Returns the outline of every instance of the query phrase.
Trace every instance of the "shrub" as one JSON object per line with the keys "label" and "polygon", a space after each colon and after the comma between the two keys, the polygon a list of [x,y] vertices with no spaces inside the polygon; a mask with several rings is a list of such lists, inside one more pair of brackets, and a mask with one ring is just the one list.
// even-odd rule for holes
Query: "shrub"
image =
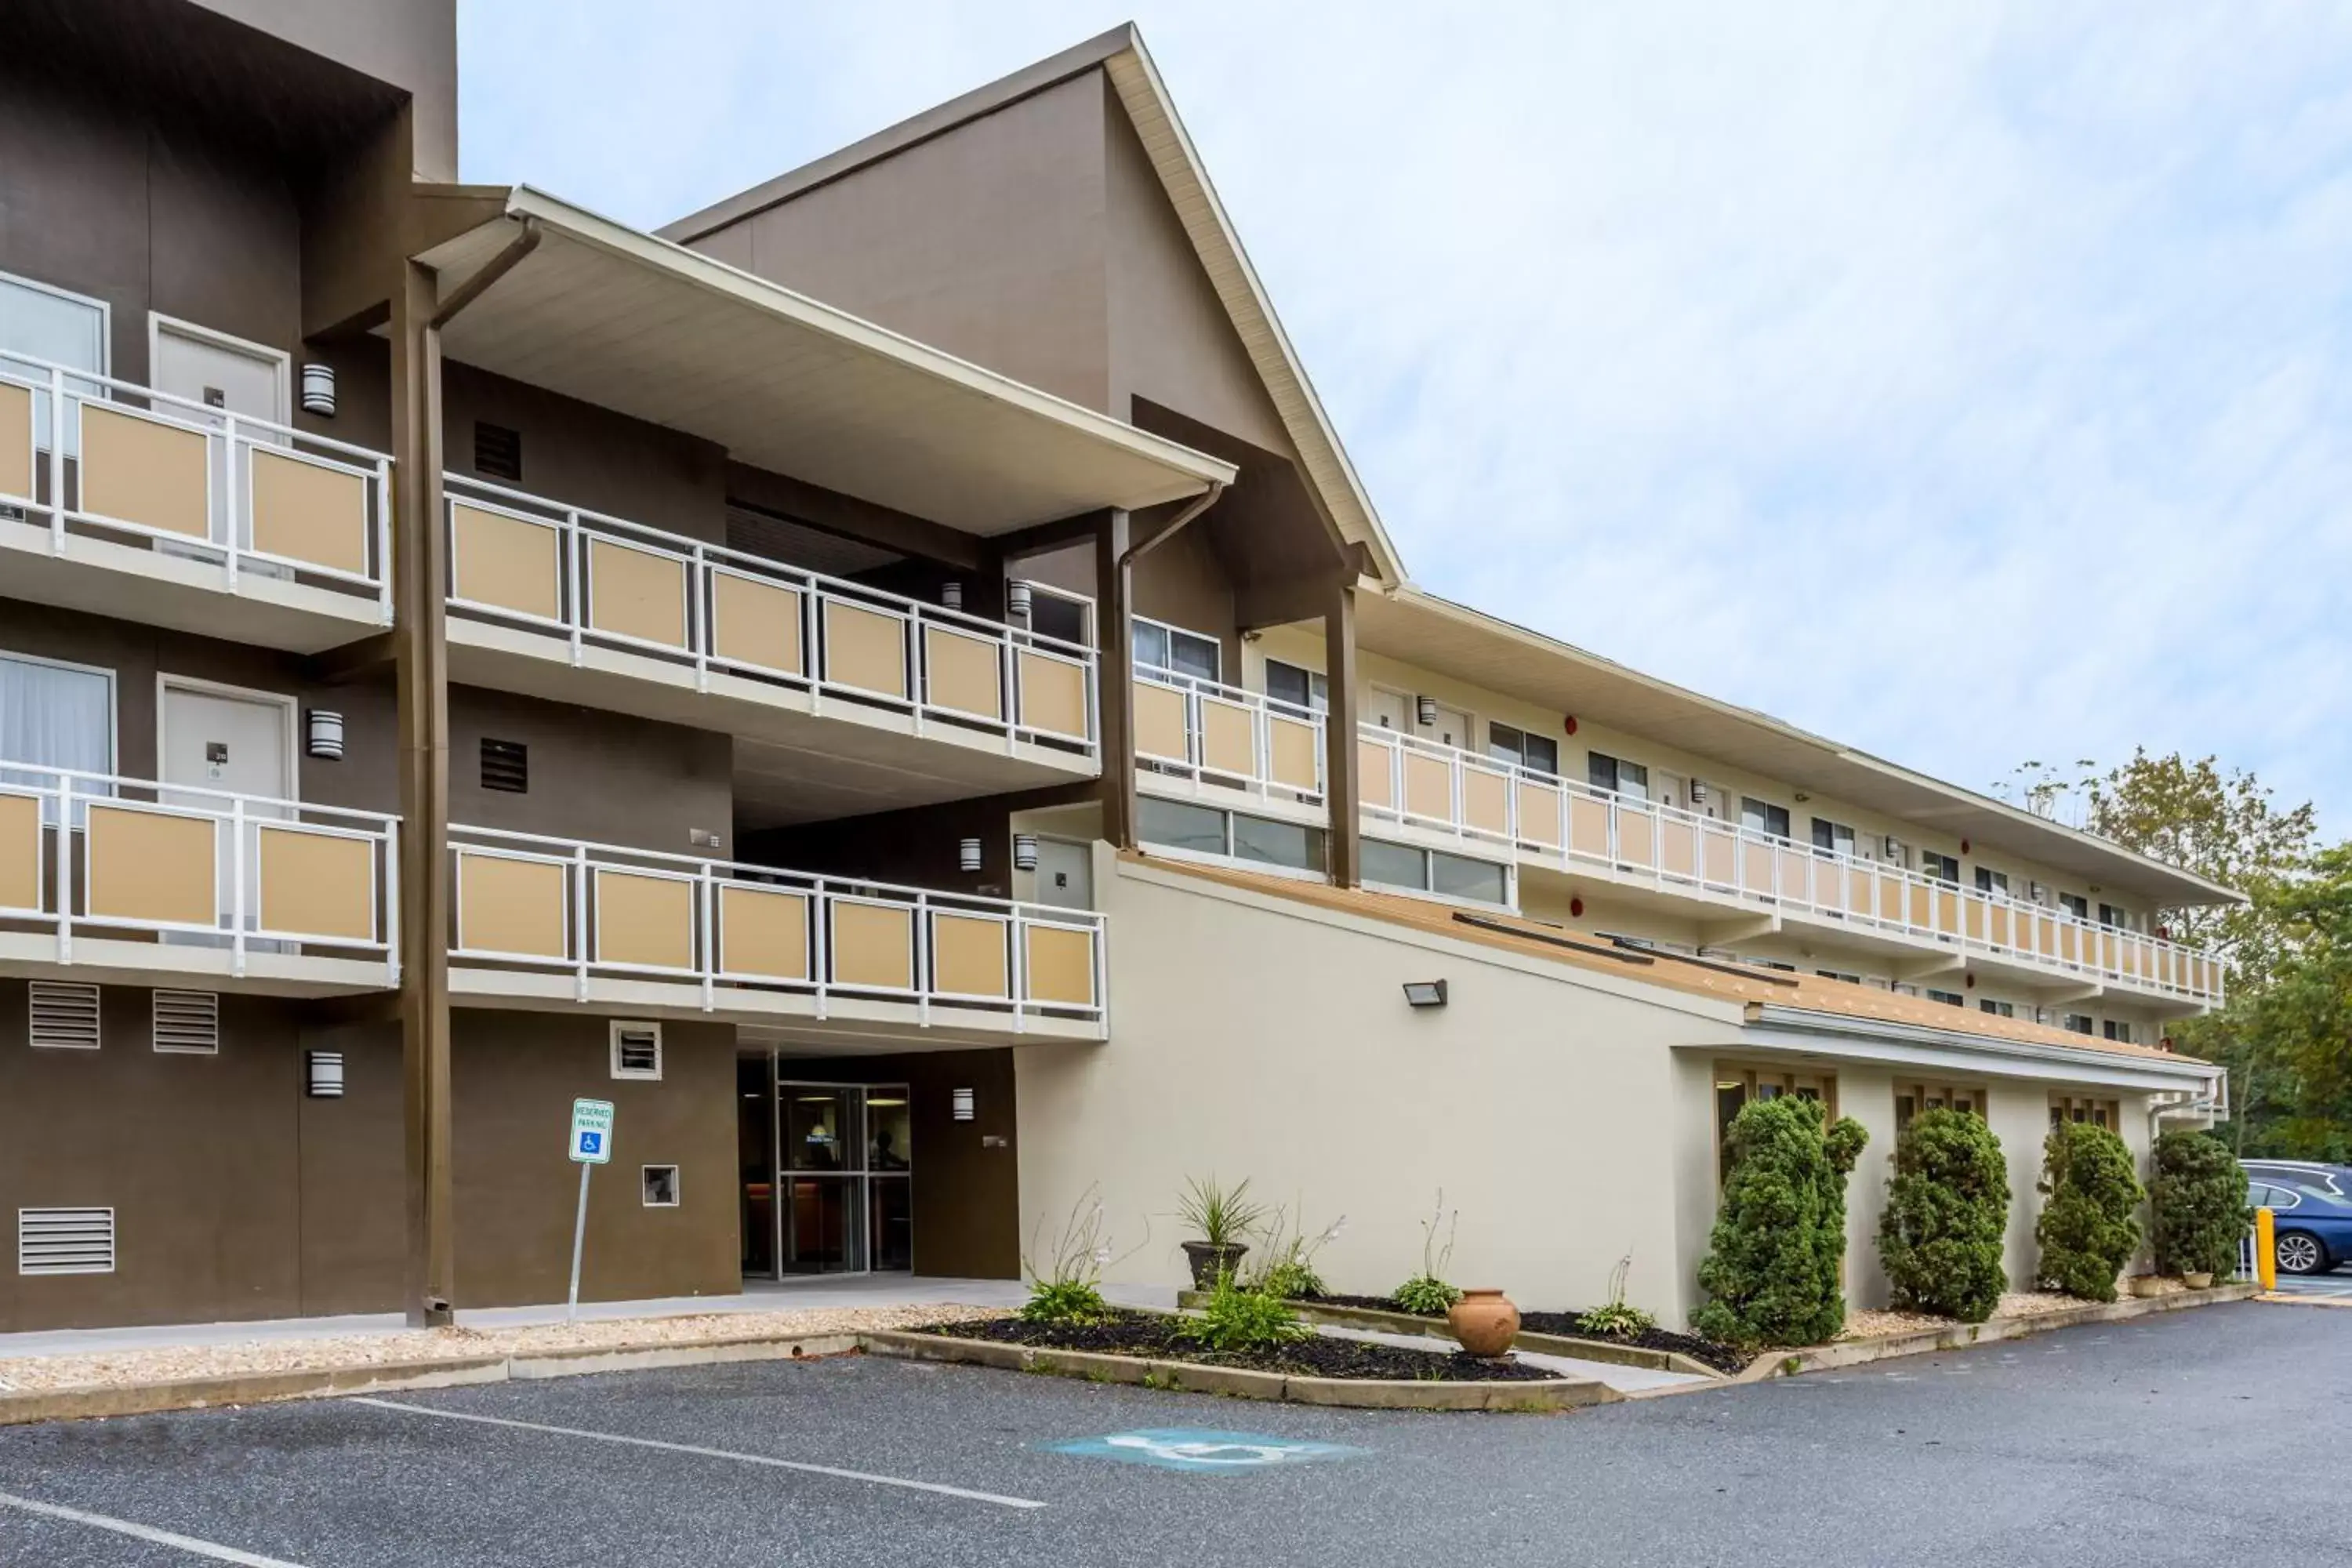
{"label": "shrub", "polygon": [[1863,1127],[1847,1118],[1825,1128],[1823,1108],[1816,1101],[1786,1095],[1748,1103],[1733,1120],[1728,1132],[1731,1162],[1707,1255],[1699,1267],[1698,1282],[1710,1298],[1693,1317],[1693,1327],[1704,1337],[1743,1347],[1816,1344],[1834,1337],[1843,1324],[1844,1305],[1838,1274],[1844,1249],[1845,1182],[1867,1137]]}
{"label": "shrub", "polygon": [[2042,1250],[2037,1276],[2044,1285],[2082,1299],[2107,1302],[2116,1299],[2116,1280],[2138,1246],[2141,1232],[2136,1211],[2146,1195],[2136,1178],[2131,1152],[2117,1134],[2090,1123],[2069,1121],[2054,1125],[2045,1143],[2044,1173],[2038,1188],[2046,1199],[2035,1235]]}
{"label": "shrub", "polygon": [[1391,1298],[1406,1312],[1423,1315],[1441,1315],[1462,1299],[1462,1291],[1444,1280],[1427,1275],[1420,1275],[1406,1281],[1393,1290]]}
{"label": "shrub", "polygon": [[1282,1299],[1236,1285],[1229,1275],[1223,1275],[1198,1319],[1188,1320],[1181,1329],[1185,1337],[1204,1342],[1213,1350],[1230,1352],[1268,1349],[1310,1336],[1312,1331]]}
{"label": "shrub", "polygon": [[1050,1253],[1039,1246],[1043,1226],[1022,1258],[1023,1271],[1030,1285],[1030,1294],[1018,1314],[1028,1321],[1099,1322],[1110,1315],[1111,1309],[1099,1291],[1100,1272],[1113,1262],[1112,1239],[1097,1187],[1091,1185],[1078,1197],[1065,1222],[1061,1235]]}
{"label": "shrub", "polygon": [[2200,1132],[2171,1131],[2161,1135],[2154,1144],[2150,1189],[2156,1266],[2160,1273],[2178,1275],[2204,1272],[2225,1279],[2237,1268],[2240,1242],[2250,1218],[2244,1173],[2229,1149],[2218,1140]]}
{"label": "shrub", "polygon": [[1264,1205],[1249,1198],[1250,1181],[1246,1178],[1227,1190],[1213,1176],[1188,1178],[1185,1192],[1179,1203],[1178,1217],[1204,1241],[1217,1247],[1240,1245],[1263,1224],[1268,1213]]}
{"label": "shrub", "polygon": [[1630,1253],[1622,1258],[1612,1272],[1608,1303],[1579,1316],[1577,1326],[1581,1332],[1612,1338],[1629,1338],[1656,1328],[1654,1316],[1625,1302],[1625,1288],[1632,1260]]}
{"label": "shrub", "polygon": [[[1444,1279],[1453,1253],[1458,1210],[1449,1215],[1444,1208],[1441,1188],[1432,1215],[1421,1222],[1424,1238],[1421,1271],[1391,1292],[1391,1299],[1406,1311],[1424,1315],[1442,1314],[1462,1299],[1462,1291]],[[1442,1229],[1444,1238],[1442,1244],[1437,1240]]]}
{"label": "shrub", "polygon": [[2000,1142],[1982,1118],[1964,1111],[1932,1108],[1916,1116],[1899,1137],[1876,1243],[1897,1307],[1979,1323],[1991,1315],[2008,1281],[2002,1265],[2011,1193]]}

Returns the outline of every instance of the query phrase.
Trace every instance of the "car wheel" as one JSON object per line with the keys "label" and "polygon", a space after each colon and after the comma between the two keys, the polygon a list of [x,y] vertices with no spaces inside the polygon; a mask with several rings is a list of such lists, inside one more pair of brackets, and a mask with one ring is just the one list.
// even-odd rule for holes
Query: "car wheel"
{"label": "car wheel", "polygon": [[2326,1249],[2315,1237],[2305,1232],[2281,1232],[2275,1238],[2274,1256],[2278,1268],[2291,1274],[2308,1275],[2322,1272],[2330,1267]]}

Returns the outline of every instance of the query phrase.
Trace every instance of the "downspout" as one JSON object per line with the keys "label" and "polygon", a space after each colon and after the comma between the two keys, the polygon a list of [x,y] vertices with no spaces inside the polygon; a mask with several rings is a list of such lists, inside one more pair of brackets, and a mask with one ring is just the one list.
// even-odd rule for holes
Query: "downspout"
{"label": "downspout", "polygon": [[1132,545],[1118,558],[1118,566],[1122,573],[1129,569],[1138,559],[1178,532],[1216,503],[1228,487],[1224,483],[1212,480],[1206,490],[1170,522],[1149,538]]}

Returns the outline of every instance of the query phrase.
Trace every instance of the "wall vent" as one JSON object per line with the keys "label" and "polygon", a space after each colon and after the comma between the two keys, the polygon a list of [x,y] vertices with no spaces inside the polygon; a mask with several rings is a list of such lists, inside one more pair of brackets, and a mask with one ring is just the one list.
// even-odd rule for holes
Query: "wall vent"
{"label": "wall vent", "polygon": [[184,1054],[217,1054],[219,1045],[218,998],[217,994],[159,989],[152,993],[152,1046],[157,1052]]}
{"label": "wall vent", "polygon": [[611,1025],[611,1076],[615,1079],[658,1079],[662,1077],[661,1031],[658,1023],[614,1021]]}
{"label": "wall vent", "polygon": [[480,784],[483,789],[510,793],[527,793],[529,782],[528,748],[524,742],[486,737],[481,740],[479,751]]}
{"label": "wall vent", "polygon": [[98,1049],[100,1044],[100,995],[98,984],[33,981],[29,986],[29,1043],[36,1047],[83,1049]]}
{"label": "wall vent", "polygon": [[115,1268],[115,1211],[111,1208],[59,1208],[18,1209],[18,1273],[23,1276],[52,1276],[112,1273]]}
{"label": "wall vent", "polygon": [[522,478],[521,435],[511,428],[477,420],[474,428],[474,467],[477,474],[483,478],[520,484]]}

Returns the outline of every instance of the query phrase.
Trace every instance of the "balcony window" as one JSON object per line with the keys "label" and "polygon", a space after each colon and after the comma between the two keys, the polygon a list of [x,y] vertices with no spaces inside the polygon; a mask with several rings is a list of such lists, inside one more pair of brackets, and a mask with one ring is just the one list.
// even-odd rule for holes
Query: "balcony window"
{"label": "balcony window", "polygon": [[1747,830],[1786,841],[1790,836],[1790,816],[1787,808],[1750,797],[1743,797],[1741,811],[1742,826]]}
{"label": "balcony window", "polygon": [[1816,816],[1811,819],[1811,835],[1814,847],[1819,850],[1836,855],[1850,857],[1855,854],[1855,834],[1852,826]]}
{"label": "balcony window", "polygon": [[1862,984],[1862,977],[1859,973],[1846,973],[1825,969],[1818,969],[1815,973],[1819,977],[1857,985]]}
{"label": "balcony window", "polygon": [[[0,655],[0,757],[37,765],[105,774],[113,772],[114,722],[113,675],[108,670],[11,655]],[[0,783],[48,786],[57,782],[49,776],[0,770]],[[76,793],[100,793],[104,786],[84,785]]]}
{"label": "balcony window", "polygon": [[1980,1011],[1986,1014],[2007,1018],[2012,1018],[2016,1016],[2014,1004],[2005,1001],[1999,1001],[1988,998],[1979,1000]]}
{"label": "balcony window", "polygon": [[2058,895],[2059,903],[2064,911],[2079,921],[2087,921],[2089,916],[2088,901],[2085,898],[2075,895],[2062,893]]}
{"label": "balcony window", "polygon": [[2105,1039],[2120,1043],[2133,1043],[2133,1030],[2129,1021],[2115,1019],[2104,1020],[2102,1031]]}
{"label": "balcony window", "polygon": [[1322,829],[1292,823],[1236,814],[1232,817],[1233,854],[1239,860],[1319,873],[1326,869],[1326,835]]}
{"label": "balcony window", "polygon": [[1055,592],[1041,584],[1031,584],[1032,600],[1028,629],[1040,636],[1079,647],[1092,647],[1092,603],[1079,596]]}
{"label": "balcony window", "polygon": [[1136,616],[1133,625],[1133,658],[1138,665],[1213,681],[1222,681],[1222,648],[1218,639]]}
{"label": "balcony window", "polygon": [[1137,800],[1139,838],[1145,842],[1195,854],[1223,856],[1227,853],[1225,812],[1145,795]]}
{"label": "balcony window", "polygon": [[1283,661],[1268,659],[1265,666],[1265,688],[1268,698],[1299,711],[1328,712],[1328,685],[1324,675]]}
{"label": "balcony window", "polygon": [[1977,889],[1982,892],[2005,898],[2009,892],[2009,879],[2006,873],[1980,866],[1975,868],[1975,880]]}
{"label": "balcony window", "polygon": [[1922,850],[1920,858],[1921,873],[1929,879],[1958,886],[1959,880],[1959,864],[1957,858],[1932,851]]}
{"label": "balcony window", "polygon": [[1328,837],[1322,829],[1146,795],[1138,799],[1138,836],[1145,843],[1192,855],[1231,859],[1306,872],[1322,873],[1327,868]]}
{"label": "balcony window", "polygon": [[[25,279],[0,274],[0,354],[19,354],[102,375],[108,371],[108,309],[103,302]],[[45,449],[50,445],[48,400],[44,395],[36,399],[35,446]],[[0,364],[0,368],[20,376],[37,377],[33,366]],[[93,386],[68,381],[68,390],[96,391]],[[78,455],[70,438],[66,456]]]}
{"label": "balcony window", "polygon": [[1496,759],[1547,776],[1557,776],[1559,770],[1558,742],[1548,737],[1535,735],[1508,725],[1490,722],[1488,728],[1488,754]]}
{"label": "balcony window", "polygon": [[1961,994],[1930,988],[1925,991],[1926,999],[1937,1003],[1956,1007],[1965,1007],[1965,998]]}
{"label": "balcony window", "polygon": [[2088,1015],[2068,1014],[2063,1016],[2062,1027],[2067,1031],[2085,1036],[2094,1034],[2094,1021]]}
{"label": "balcony window", "polygon": [[1620,795],[1637,800],[1646,800],[1649,795],[1649,780],[1646,767],[1593,751],[1589,755],[1588,781],[1592,788]]}
{"label": "balcony window", "polygon": [[1361,843],[1361,867],[1365,883],[1508,908],[1509,902],[1509,874],[1507,867],[1494,862],[1368,838]]}
{"label": "balcony window", "polygon": [[2099,924],[2115,929],[2130,929],[2132,923],[2129,912],[2118,907],[2102,902],[2099,906]]}

